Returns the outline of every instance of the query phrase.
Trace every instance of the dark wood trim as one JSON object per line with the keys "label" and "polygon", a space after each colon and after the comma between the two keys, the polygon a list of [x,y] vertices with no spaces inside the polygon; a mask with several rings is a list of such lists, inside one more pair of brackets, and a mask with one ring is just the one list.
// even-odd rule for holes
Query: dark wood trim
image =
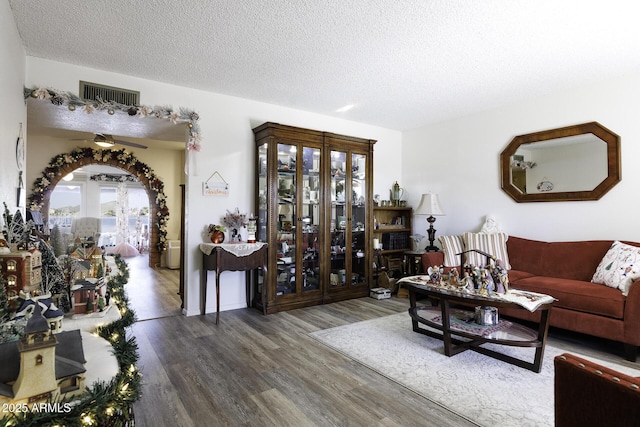
{"label": "dark wood trim", "polygon": [[[587,123],[515,136],[500,155],[501,188],[517,202],[537,202],[598,200],[602,197],[621,180],[620,136],[595,121]],[[522,144],[531,143],[553,139],[573,136],[592,133],[607,144],[608,175],[593,191],[583,191],[525,194],[511,183],[511,158]]]}

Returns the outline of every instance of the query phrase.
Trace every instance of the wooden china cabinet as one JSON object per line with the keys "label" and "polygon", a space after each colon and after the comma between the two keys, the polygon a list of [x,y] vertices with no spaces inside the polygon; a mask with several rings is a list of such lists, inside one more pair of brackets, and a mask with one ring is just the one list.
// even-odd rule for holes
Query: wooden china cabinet
{"label": "wooden china cabinet", "polygon": [[[271,123],[266,123],[254,129],[257,150],[256,203],[258,214],[258,240],[269,244],[268,267],[263,282],[267,289],[266,312],[270,313],[368,295],[372,274],[371,229],[367,226],[372,223],[372,168],[374,140],[365,139]],[[253,305],[262,310],[262,299],[257,297],[253,299]],[[260,295],[261,289],[256,289],[256,295]]]}

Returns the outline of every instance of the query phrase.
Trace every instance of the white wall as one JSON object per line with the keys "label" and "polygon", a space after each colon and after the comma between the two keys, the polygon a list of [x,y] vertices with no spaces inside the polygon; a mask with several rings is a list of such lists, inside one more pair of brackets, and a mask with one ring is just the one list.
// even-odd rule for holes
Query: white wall
{"label": "white wall", "polygon": [[[5,202],[12,214],[16,212],[16,190],[18,182],[18,172],[15,157],[16,142],[20,128],[20,123],[24,123],[25,130],[23,132],[26,141],[26,110],[23,98],[23,92],[25,69],[25,53],[14,21],[12,12],[7,1],[0,1],[0,65],[0,91],[1,95],[0,100],[0,149],[3,154],[0,158],[0,202]],[[0,226],[4,223],[0,215]],[[0,206],[0,210],[4,211],[4,206]],[[24,213],[24,206],[21,211]]]}
{"label": "white wall", "polygon": [[553,192],[585,191],[594,190],[608,175],[608,165],[607,144],[601,140],[595,138],[585,143],[546,147],[541,150],[531,150],[528,159],[536,163],[535,167],[526,170],[527,193],[542,193],[537,188],[537,184],[543,181],[549,181],[553,183]]}
{"label": "white wall", "polygon": [[[593,239],[622,239],[640,242],[640,229],[637,225],[637,188],[640,181],[640,169],[635,167],[635,163],[640,157],[640,130],[638,116],[640,109],[640,75],[633,75],[567,91],[550,96],[523,102],[403,133],[402,179],[412,195],[429,190],[439,193],[446,216],[436,218],[437,235],[458,233],[481,228],[485,214],[494,214],[509,235],[551,241]],[[500,189],[499,155],[514,136],[592,121],[596,121],[621,136],[622,181],[598,201],[517,203]],[[415,231],[425,235],[426,223],[423,218],[417,218]],[[419,196],[408,199],[411,205],[416,206]]]}
{"label": "white wall", "polygon": [[[252,128],[267,121],[377,140],[374,159],[374,193],[387,194],[394,180],[399,179],[401,171],[401,136],[400,132],[288,108],[167,84],[31,57],[27,57],[26,83],[27,87],[42,86],[78,93],[78,80],[82,80],[141,91],[141,103],[148,105],[171,105],[175,108],[184,107],[198,111],[202,135],[202,149],[197,155],[197,175],[187,177],[187,201],[186,272],[187,276],[185,308],[188,315],[199,314],[199,295],[201,256],[198,245],[205,241],[204,228],[208,223],[219,223],[226,210],[238,208],[245,213],[256,212],[253,205],[254,175],[254,142]],[[245,307],[244,274],[235,272],[226,272],[222,274],[221,301],[221,310]],[[202,197],[201,184],[216,170],[230,183],[230,196],[225,199]],[[211,273],[207,301],[207,312],[215,311],[215,284]]]}

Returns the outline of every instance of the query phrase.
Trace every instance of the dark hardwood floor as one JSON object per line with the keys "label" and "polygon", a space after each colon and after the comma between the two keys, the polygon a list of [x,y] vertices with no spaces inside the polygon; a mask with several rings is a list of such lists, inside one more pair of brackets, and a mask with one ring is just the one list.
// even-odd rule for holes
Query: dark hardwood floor
{"label": "dark hardwood floor", "polygon": [[180,314],[178,292],[178,271],[161,268],[152,269],[147,266],[145,256],[124,259],[129,266],[130,280],[126,288],[131,306],[139,318],[132,328],[139,347],[139,366],[143,375],[143,395],[135,406],[136,424],[140,426],[273,426],[467,426],[473,424],[308,337],[309,332],[406,311],[409,300],[396,298],[380,301],[366,298],[278,313],[265,316],[253,308],[221,312],[219,325],[215,325],[215,314],[187,317]]}
{"label": "dark hardwood floor", "polygon": [[[131,328],[137,339],[140,355],[139,365],[143,375],[143,395],[135,406],[136,423],[140,426],[467,426],[474,424],[310,338],[309,332],[388,315],[407,310],[409,300],[394,298],[380,301],[364,298],[278,313],[265,316],[253,308],[221,312],[219,325],[215,325],[215,314],[187,317],[181,315],[178,294],[178,270],[148,268],[146,257],[126,258],[130,268],[130,280],[126,289],[139,321]],[[559,331],[551,331],[549,342],[569,350],[591,348],[600,355],[607,354],[618,362],[624,363],[614,343]]]}

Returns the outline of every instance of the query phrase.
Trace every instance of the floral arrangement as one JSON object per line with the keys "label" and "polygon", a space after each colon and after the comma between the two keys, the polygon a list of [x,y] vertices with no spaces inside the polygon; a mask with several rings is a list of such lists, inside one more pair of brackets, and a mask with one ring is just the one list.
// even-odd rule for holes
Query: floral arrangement
{"label": "floral arrangement", "polygon": [[167,225],[169,218],[169,213],[164,192],[164,182],[158,178],[149,166],[141,162],[132,154],[127,152],[123,149],[117,150],[106,149],[96,150],[89,147],[75,149],[69,153],[59,154],[52,158],[49,164],[43,171],[40,177],[34,181],[29,199],[29,205],[33,208],[43,208],[45,197],[62,178],[62,170],[66,168],[72,169],[90,163],[99,163],[116,164],[131,173],[144,183],[148,183],[147,187],[150,192],[149,196],[150,200],[155,200],[157,210],[154,222],[158,230],[158,241],[156,246],[160,252],[167,249]]}
{"label": "floral arrangement", "polygon": [[187,122],[189,130],[189,139],[187,143],[187,149],[190,151],[200,151],[201,145],[200,146],[201,138],[198,122],[199,116],[197,112],[182,108],[177,111],[170,107],[166,106],[126,105],[114,101],[94,100],[85,100],[74,94],[49,88],[35,87],[31,89],[25,87],[23,93],[25,101],[30,97],[41,100],[49,100],[53,105],[60,106],[65,106],[71,111],[75,111],[79,108],[87,114],[91,114],[97,111],[107,111],[109,115],[113,115],[117,112],[123,112],[131,116],[154,117],[159,118],[168,119],[175,124],[179,122]]}
{"label": "floral arrangement", "polygon": [[248,223],[247,215],[240,213],[237,207],[234,212],[227,210],[227,213],[223,219],[223,223],[229,228],[237,230],[238,229],[246,226]]}

